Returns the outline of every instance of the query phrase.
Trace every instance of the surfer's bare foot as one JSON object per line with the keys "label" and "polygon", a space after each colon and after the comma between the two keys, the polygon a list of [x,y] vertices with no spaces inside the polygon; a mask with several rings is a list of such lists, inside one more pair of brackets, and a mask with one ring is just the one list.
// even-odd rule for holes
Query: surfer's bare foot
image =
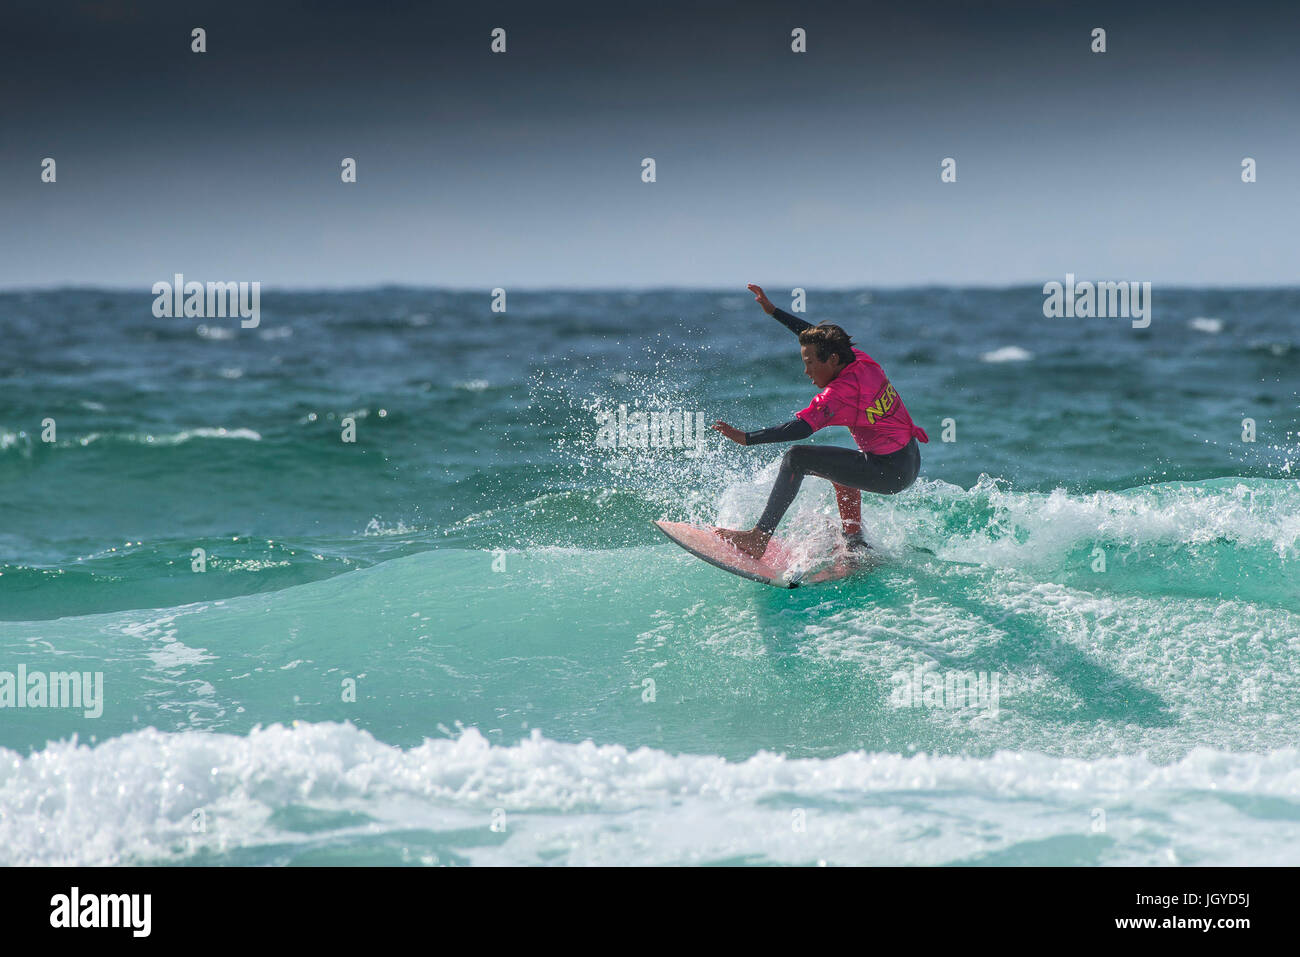
{"label": "surfer's bare foot", "polygon": [[749,530],[716,529],[719,536],[744,554],[756,559],[761,559],[771,538],[770,534],[756,528]]}

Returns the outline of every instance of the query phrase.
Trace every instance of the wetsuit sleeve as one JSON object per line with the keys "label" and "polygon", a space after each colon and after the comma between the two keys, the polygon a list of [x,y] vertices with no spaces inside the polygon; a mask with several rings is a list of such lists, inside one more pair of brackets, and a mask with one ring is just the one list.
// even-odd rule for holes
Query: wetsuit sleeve
{"label": "wetsuit sleeve", "polygon": [[771,315],[797,335],[803,331],[812,327],[812,324],[801,319],[777,307]]}
{"label": "wetsuit sleeve", "polygon": [[812,428],[807,422],[797,418],[782,425],[745,433],[746,445],[751,445],[794,441],[808,437],[814,432]]}

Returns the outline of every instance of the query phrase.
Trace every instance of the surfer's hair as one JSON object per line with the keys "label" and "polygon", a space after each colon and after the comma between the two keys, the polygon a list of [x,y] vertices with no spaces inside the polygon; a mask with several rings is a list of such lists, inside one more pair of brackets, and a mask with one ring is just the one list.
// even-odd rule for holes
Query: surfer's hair
{"label": "surfer's hair", "polygon": [[828,361],[831,355],[838,355],[841,365],[846,365],[854,361],[855,357],[852,350],[853,343],[849,335],[838,325],[824,323],[804,330],[799,335],[798,339],[801,346],[809,346],[813,348],[818,359],[823,362]]}

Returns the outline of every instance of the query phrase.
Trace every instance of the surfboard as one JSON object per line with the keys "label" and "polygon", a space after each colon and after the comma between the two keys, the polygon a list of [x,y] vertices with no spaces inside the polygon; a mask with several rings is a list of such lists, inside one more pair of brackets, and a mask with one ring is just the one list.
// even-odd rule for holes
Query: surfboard
{"label": "surfboard", "polygon": [[854,557],[838,553],[826,567],[811,572],[797,566],[793,549],[777,537],[771,540],[761,559],[756,559],[744,554],[720,537],[714,527],[656,520],[655,525],[669,539],[693,555],[723,570],[747,579],[782,588],[794,588],[802,584],[813,584],[839,580],[871,564],[870,558]]}

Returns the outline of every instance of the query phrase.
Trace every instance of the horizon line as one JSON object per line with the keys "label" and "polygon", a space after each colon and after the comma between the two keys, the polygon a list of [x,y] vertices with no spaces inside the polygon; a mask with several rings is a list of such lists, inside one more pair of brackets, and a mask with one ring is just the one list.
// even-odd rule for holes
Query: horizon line
{"label": "horizon line", "polygon": [[[596,293],[643,294],[682,292],[701,293],[749,292],[745,286],[699,285],[668,285],[660,284],[617,286],[589,285],[559,286],[513,286],[500,283],[494,286],[457,286],[403,282],[378,282],[349,285],[261,285],[262,291],[280,294],[345,293],[400,290],[487,294],[496,288],[503,288],[509,293]],[[1040,282],[942,283],[938,282],[910,283],[873,283],[861,285],[765,283],[765,288],[798,288],[825,293],[842,293],[878,290],[897,292],[928,290],[956,290],[989,291],[1032,289],[1040,291],[1044,283],[1060,281],[1054,277]],[[1300,289],[1300,281],[1292,283],[1245,283],[1227,282],[1220,284],[1174,282],[1169,283],[1153,280],[1081,279],[1077,282],[1148,282],[1154,287],[1184,291],[1284,291]],[[0,295],[66,292],[138,293],[153,297],[152,282],[148,286],[62,283],[51,285],[9,285],[0,283]],[[214,280],[202,282],[238,282],[242,280]]]}

